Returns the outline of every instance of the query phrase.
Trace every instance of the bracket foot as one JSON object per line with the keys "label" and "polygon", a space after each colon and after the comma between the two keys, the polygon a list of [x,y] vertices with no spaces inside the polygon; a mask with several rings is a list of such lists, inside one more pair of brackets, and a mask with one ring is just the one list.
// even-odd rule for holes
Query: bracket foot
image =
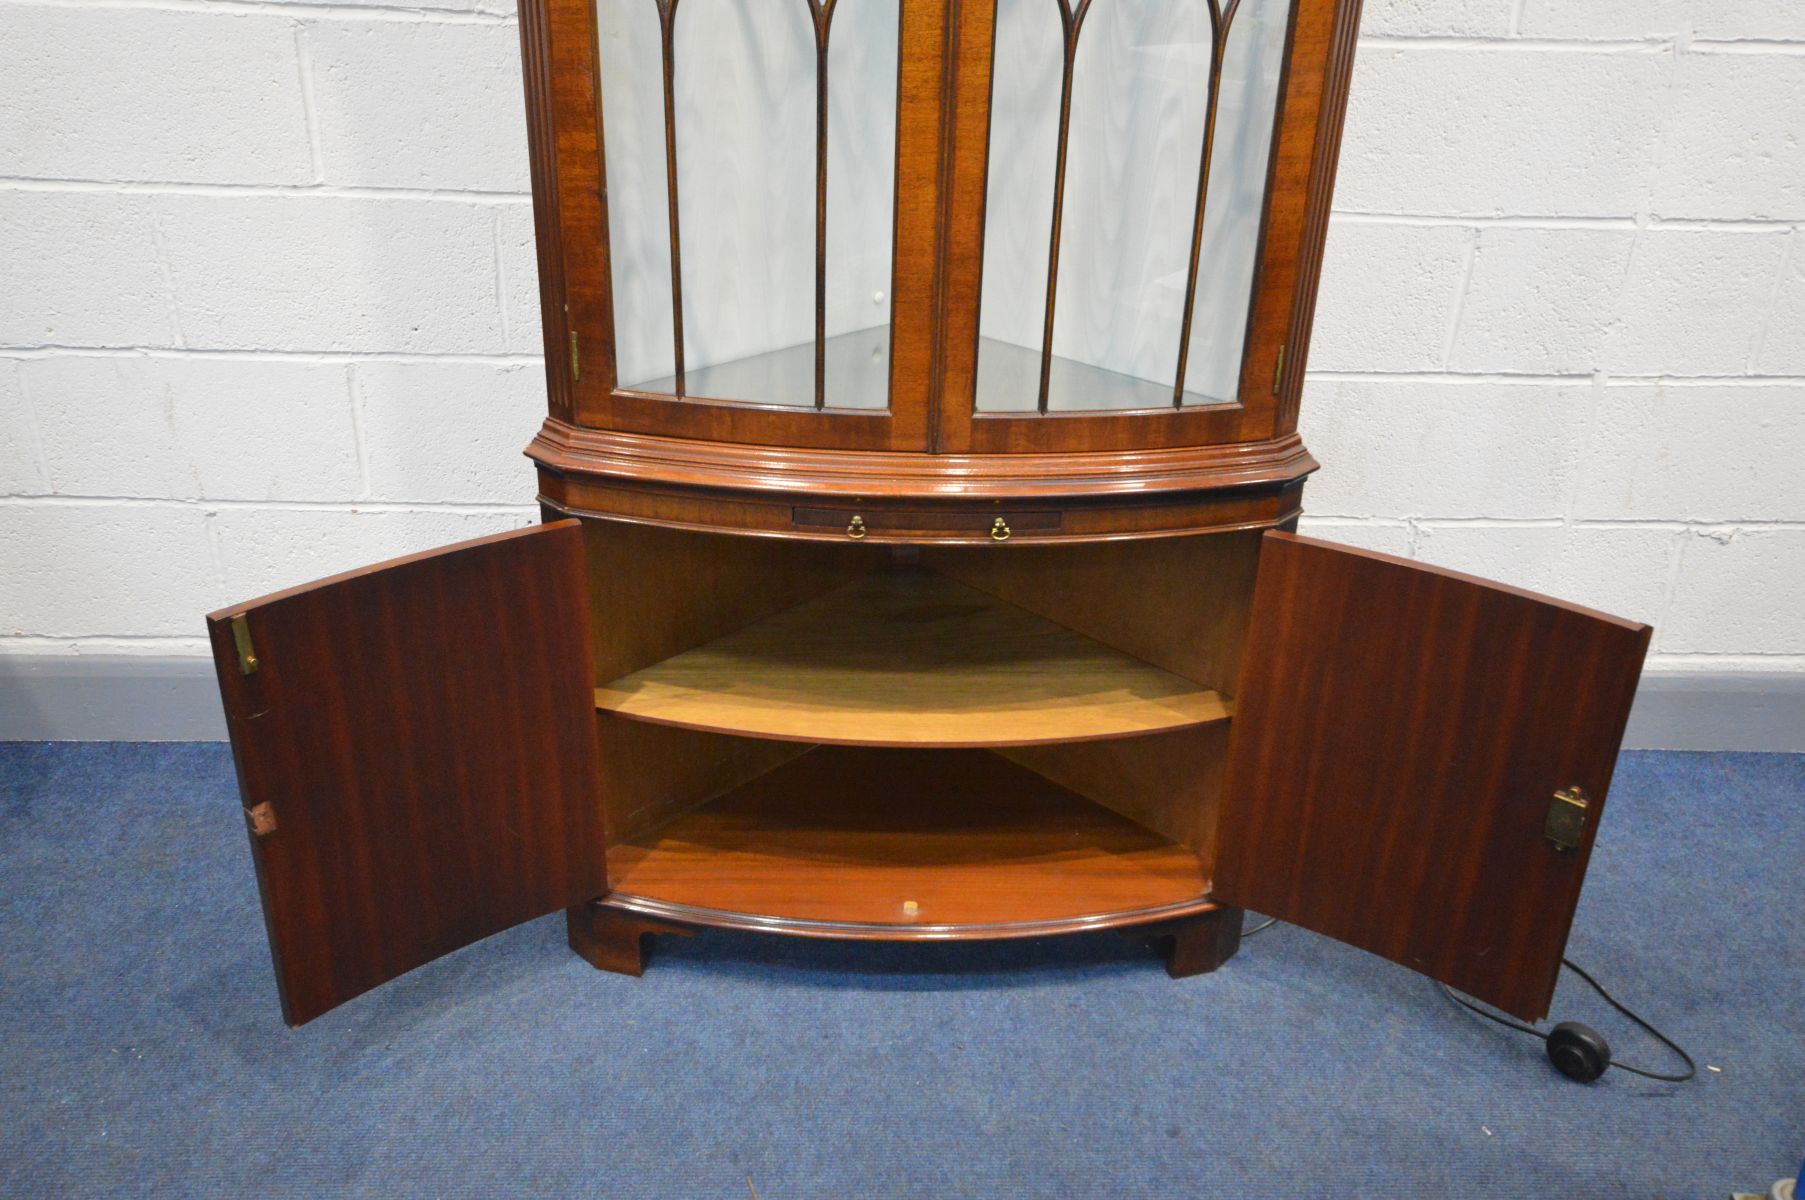
{"label": "bracket foot", "polygon": [[1239,949],[1243,919],[1243,909],[1224,906],[1193,916],[1149,927],[1142,932],[1153,939],[1165,958],[1168,974],[1175,980],[1214,971],[1234,955]]}
{"label": "bracket foot", "polygon": [[675,923],[626,913],[608,906],[600,899],[567,909],[568,942],[573,951],[598,969],[638,977],[643,974],[652,936],[660,934],[693,937],[696,930]]}

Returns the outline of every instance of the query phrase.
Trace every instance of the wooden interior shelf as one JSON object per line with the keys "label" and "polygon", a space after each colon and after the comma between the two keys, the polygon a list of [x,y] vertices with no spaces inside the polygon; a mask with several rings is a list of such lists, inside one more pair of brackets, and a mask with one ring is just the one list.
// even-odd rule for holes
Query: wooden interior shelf
{"label": "wooden interior shelf", "polygon": [[652,832],[610,846],[607,867],[614,895],[649,900],[703,923],[734,924],[729,914],[758,914],[757,924],[817,922],[865,926],[865,937],[938,937],[999,934],[998,925],[1038,932],[1046,923],[1090,922],[1204,901],[1209,883],[1198,855],[992,752],[964,750],[928,753],[824,747],[810,751]]}
{"label": "wooden interior shelf", "polygon": [[596,707],[634,719],[702,730],[814,743],[878,746],[986,747],[1094,740],[1166,731],[1229,719],[1230,708],[1216,692],[974,589],[927,571],[880,572],[596,689]]}

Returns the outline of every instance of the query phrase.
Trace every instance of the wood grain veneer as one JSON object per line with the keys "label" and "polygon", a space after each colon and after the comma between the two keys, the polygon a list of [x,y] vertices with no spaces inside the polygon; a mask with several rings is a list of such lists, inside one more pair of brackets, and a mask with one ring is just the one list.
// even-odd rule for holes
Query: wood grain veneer
{"label": "wood grain veneer", "polygon": [[1231,724],[1219,723],[1136,738],[1007,748],[996,753],[1195,852],[1208,873],[1214,861]]}
{"label": "wood grain veneer", "polygon": [[[1651,631],[1647,626],[1422,564],[1291,535],[1266,534],[1233,741],[1216,864],[1217,897],[1326,934],[1418,970],[1530,1021],[1545,1016]],[[1553,792],[1575,785],[1592,800],[1580,846],[1563,851],[1543,835]]]}
{"label": "wood grain veneer", "polygon": [[725,537],[636,523],[586,520],[584,524],[595,684],[602,684],[707,642],[853,580],[883,558],[879,548]]}
{"label": "wood grain veneer", "polygon": [[610,843],[646,834],[679,814],[756,778],[811,749],[801,743],[730,736],[627,719],[601,709],[594,713],[600,771],[599,797],[606,837]]}
{"label": "wood grain veneer", "polygon": [[947,578],[920,571],[892,571],[874,575],[597,688],[596,705],[622,716],[685,727],[788,740],[873,746],[994,746],[1120,737],[1226,720],[1230,712],[1215,692]]}
{"label": "wood grain veneer", "polygon": [[988,752],[875,750],[824,746],[648,834],[610,848],[611,905],[638,899],[658,902],[644,908],[727,924],[719,914],[751,914],[785,921],[837,923],[840,936],[883,936],[946,936],[960,925],[1006,937],[997,927],[1115,916],[1120,924],[1137,912],[1202,901],[1209,888],[1198,858],[1188,850]]}
{"label": "wood grain veneer", "polygon": [[1112,542],[1083,546],[1022,546],[1005,555],[964,548],[925,547],[921,553],[925,565],[1155,665],[1230,695],[1239,673],[1260,547],[1259,530],[1199,536]]}
{"label": "wood grain veneer", "polygon": [[[580,532],[575,521],[475,540],[345,574],[215,612],[207,617],[285,1017],[296,1025],[434,958],[523,921],[578,903],[606,889],[596,779]],[[241,668],[231,625],[242,617],[257,663],[249,674]]]}

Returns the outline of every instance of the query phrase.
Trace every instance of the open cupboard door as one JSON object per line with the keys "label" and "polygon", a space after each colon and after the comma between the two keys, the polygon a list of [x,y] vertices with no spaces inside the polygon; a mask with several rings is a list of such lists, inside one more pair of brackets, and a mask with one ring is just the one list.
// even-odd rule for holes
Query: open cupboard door
{"label": "open cupboard door", "polygon": [[1263,542],[1232,740],[1213,893],[1217,899],[1323,933],[1428,975],[1528,1021],[1545,1017],[1649,638],[1649,627],[1499,585],[1384,555],[1271,532]]}
{"label": "open cupboard door", "polygon": [[603,834],[599,812],[582,541],[578,521],[567,521],[467,542],[336,577],[210,614],[208,621],[285,1017],[296,1026],[418,965],[526,920],[589,900],[606,890]]}

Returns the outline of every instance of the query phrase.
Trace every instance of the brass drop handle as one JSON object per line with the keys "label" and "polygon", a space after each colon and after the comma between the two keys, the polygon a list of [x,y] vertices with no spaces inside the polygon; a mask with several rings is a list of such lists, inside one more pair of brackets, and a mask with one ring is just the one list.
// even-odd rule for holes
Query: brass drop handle
{"label": "brass drop handle", "polygon": [[1004,518],[999,516],[994,521],[990,531],[990,536],[993,541],[1002,542],[1010,538],[1012,531]]}
{"label": "brass drop handle", "polygon": [[868,534],[863,516],[855,514],[851,519],[846,530],[847,535],[854,540],[862,539]]}

